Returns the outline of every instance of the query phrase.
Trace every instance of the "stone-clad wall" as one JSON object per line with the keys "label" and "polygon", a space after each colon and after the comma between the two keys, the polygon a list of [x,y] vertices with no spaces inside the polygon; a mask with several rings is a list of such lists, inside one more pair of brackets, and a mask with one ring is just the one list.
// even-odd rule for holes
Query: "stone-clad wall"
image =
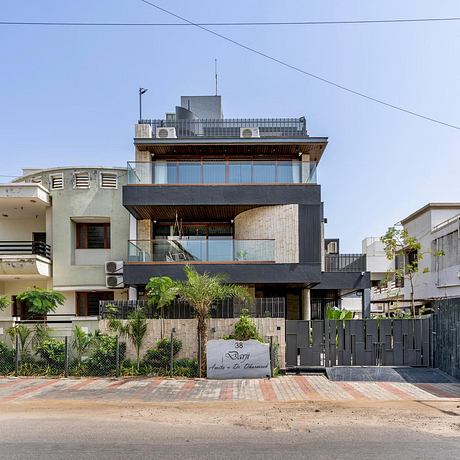
{"label": "stone-clad wall", "polygon": [[275,263],[299,263],[298,205],[291,204],[287,205],[265,206],[245,211],[236,216],[234,220],[235,236],[236,239],[275,239]]}
{"label": "stone-clad wall", "polygon": [[[197,321],[194,319],[177,319],[173,320],[167,319],[152,319],[148,321],[148,331],[140,354],[144,354],[148,348],[154,347],[156,342],[162,335],[169,338],[172,328],[175,328],[174,337],[182,341],[182,351],[176,356],[179,358],[187,358],[196,359],[197,355]],[[278,318],[254,318],[259,334],[268,341],[268,337],[273,336],[279,345],[278,355],[280,366],[284,368],[285,358],[285,320]],[[238,320],[238,318],[230,319],[208,319],[208,339],[218,339],[231,334],[234,330],[234,325]],[[135,353],[132,344],[127,342],[127,356],[134,359]],[[102,332],[107,332],[107,322],[103,320],[99,322],[99,327]]]}

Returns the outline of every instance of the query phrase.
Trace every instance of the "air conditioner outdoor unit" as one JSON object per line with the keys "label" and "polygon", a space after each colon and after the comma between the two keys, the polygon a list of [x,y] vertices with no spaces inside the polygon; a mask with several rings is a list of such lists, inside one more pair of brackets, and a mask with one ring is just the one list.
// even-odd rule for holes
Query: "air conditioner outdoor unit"
{"label": "air conditioner outdoor unit", "polygon": [[260,134],[259,129],[258,127],[247,127],[245,128],[240,128],[240,138],[260,138]]}
{"label": "air conditioner outdoor unit", "polygon": [[165,139],[172,138],[177,138],[176,131],[175,127],[157,127],[156,130],[156,138],[161,138]]}
{"label": "air conditioner outdoor unit", "polygon": [[123,276],[121,275],[106,275],[106,287],[108,288],[115,289],[119,289],[124,288],[124,283]]}
{"label": "air conditioner outdoor unit", "polygon": [[105,264],[105,270],[106,274],[123,274],[123,261],[106,261]]}

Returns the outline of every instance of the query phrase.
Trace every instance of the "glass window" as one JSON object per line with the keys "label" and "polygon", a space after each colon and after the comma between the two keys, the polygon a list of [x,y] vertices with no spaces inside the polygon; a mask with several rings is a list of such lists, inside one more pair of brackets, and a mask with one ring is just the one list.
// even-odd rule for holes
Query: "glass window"
{"label": "glass window", "polygon": [[76,223],[76,230],[77,235],[76,242],[76,249],[110,249],[110,223]]}
{"label": "glass window", "polygon": [[220,162],[216,161],[214,162],[205,162],[203,165],[203,180],[205,184],[213,183],[222,184],[226,183],[226,167],[225,162]]}
{"label": "glass window", "polygon": [[177,163],[175,162],[168,162],[167,165],[167,183],[170,184],[176,184],[178,183],[177,170]]}
{"label": "glass window", "polygon": [[239,161],[237,162],[229,162],[229,174],[228,183],[252,183],[251,172],[251,162],[247,161]]}
{"label": "glass window", "polygon": [[201,163],[197,162],[184,162],[182,163],[178,163],[179,175],[179,179],[178,183],[183,184],[198,184],[202,182],[201,175]]}
{"label": "glass window", "polygon": [[277,182],[280,183],[293,183],[293,172],[294,174],[295,163],[294,163],[290,161],[278,161],[277,164]]}
{"label": "glass window", "polygon": [[253,166],[253,183],[276,183],[276,169],[275,162],[254,161]]}

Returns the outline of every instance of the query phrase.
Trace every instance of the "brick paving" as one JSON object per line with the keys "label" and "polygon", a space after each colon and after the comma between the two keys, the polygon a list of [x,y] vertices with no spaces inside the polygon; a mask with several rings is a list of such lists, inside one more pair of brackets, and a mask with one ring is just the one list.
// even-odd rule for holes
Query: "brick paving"
{"label": "brick paving", "polygon": [[154,378],[148,379],[125,378],[121,379],[97,379],[93,378],[71,379],[56,379],[0,378],[0,403],[27,400],[87,400],[110,401],[210,401],[219,400],[236,401],[240,400],[255,401],[307,401],[394,400],[425,400],[460,399],[460,383],[421,384],[394,382],[334,382],[321,375],[289,375],[271,379],[237,380],[178,380]]}

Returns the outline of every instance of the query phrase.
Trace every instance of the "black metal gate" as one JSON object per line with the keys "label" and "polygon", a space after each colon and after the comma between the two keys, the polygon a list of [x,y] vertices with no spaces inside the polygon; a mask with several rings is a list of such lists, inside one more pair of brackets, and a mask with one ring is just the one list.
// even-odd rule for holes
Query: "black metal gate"
{"label": "black metal gate", "polygon": [[432,322],[431,317],[417,319],[392,319],[336,320],[286,321],[286,367],[307,366],[319,366],[323,367],[342,366],[372,366],[376,365],[397,366],[430,366],[432,362]]}

